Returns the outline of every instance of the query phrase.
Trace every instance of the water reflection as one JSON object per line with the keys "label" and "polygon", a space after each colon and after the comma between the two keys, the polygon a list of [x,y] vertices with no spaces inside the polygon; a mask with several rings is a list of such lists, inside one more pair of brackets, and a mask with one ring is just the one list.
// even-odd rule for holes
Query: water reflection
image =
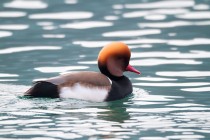
{"label": "water reflection", "polygon": [[127,4],[125,6],[126,8],[131,9],[139,9],[144,8],[142,9],[162,8],[177,8],[186,7],[190,7],[194,6],[195,2],[192,0],[182,0],[182,2],[178,2],[174,0],[170,0],[172,1],[163,1],[143,3]]}
{"label": "water reflection", "polygon": [[71,70],[80,70],[89,68],[86,66],[65,66],[63,67],[42,67],[34,68],[34,69],[44,73],[50,73],[61,72],[65,72]]}
{"label": "water reflection", "polygon": [[34,19],[53,19],[62,20],[77,19],[82,19],[91,18],[93,15],[93,13],[89,12],[81,11],[77,11],[79,12],[64,12],[50,13],[34,14],[30,15],[29,18]]}
{"label": "water reflection", "polygon": [[39,50],[58,50],[62,48],[59,46],[25,46],[23,47],[14,47],[3,49],[0,50],[0,54],[8,54],[20,52],[30,51]]}
{"label": "water reflection", "polygon": [[0,11],[0,17],[3,18],[15,18],[22,17],[26,16],[26,12],[14,11]]}
{"label": "water reflection", "polygon": [[10,2],[4,4],[4,7],[12,8],[25,9],[42,9],[47,8],[48,5],[45,3],[41,1],[30,1],[18,0],[14,0]]}
{"label": "water reflection", "polygon": [[161,32],[161,31],[157,29],[153,29],[151,30],[143,30],[135,31],[137,30],[133,31],[132,30],[126,31],[122,31],[108,32],[101,34],[105,37],[126,37],[139,36],[143,36],[153,34],[160,34]]}
{"label": "water reflection", "polygon": [[22,24],[11,24],[9,25],[0,25],[0,29],[7,30],[24,30],[30,27],[28,26],[30,25]]}
{"label": "water reflection", "polygon": [[87,29],[91,28],[104,27],[108,27],[113,25],[113,23],[111,22],[95,21],[86,21],[84,22],[71,23],[63,25],[59,26],[62,28],[79,29]]}
{"label": "water reflection", "polygon": [[11,36],[12,36],[13,33],[8,31],[0,31],[0,38]]}

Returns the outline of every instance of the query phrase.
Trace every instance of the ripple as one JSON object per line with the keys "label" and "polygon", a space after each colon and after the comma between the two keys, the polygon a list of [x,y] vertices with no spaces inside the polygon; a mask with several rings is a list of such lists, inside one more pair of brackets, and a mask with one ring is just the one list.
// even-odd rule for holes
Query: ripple
{"label": "ripple", "polygon": [[210,91],[210,87],[199,87],[197,88],[183,88],[180,90],[191,92],[209,92]]}
{"label": "ripple", "polygon": [[107,20],[118,20],[120,18],[117,16],[105,16],[104,19]]}
{"label": "ripple", "polygon": [[126,31],[120,31],[108,32],[101,34],[105,37],[127,37],[138,36],[142,36],[156,34],[160,34],[161,32],[161,30],[157,29],[152,29],[150,30],[132,30],[134,31],[130,30]]}
{"label": "ripple", "polygon": [[0,38],[11,36],[12,36],[13,33],[8,31],[0,31]]}
{"label": "ripple", "polygon": [[56,26],[45,26],[44,25],[43,30],[53,30],[57,28]]}
{"label": "ripple", "polygon": [[91,18],[93,15],[93,13],[89,12],[80,11],[78,12],[64,12],[50,13],[34,14],[30,15],[29,18],[32,19],[55,19],[62,20],[77,19],[84,19]]}
{"label": "ripple", "polygon": [[139,140],[169,140],[167,138],[161,137],[143,137],[139,138]]}
{"label": "ripple", "polygon": [[53,24],[53,22],[37,22],[37,25],[42,26],[52,26]]}
{"label": "ripple", "polygon": [[[41,137],[36,136],[38,137],[32,138],[29,140],[60,140],[60,139],[48,137],[43,136]],[[13,139],[8,139],[11,140]],[[5,140],[7,140],[6,138]]]}
{"label": "ripple", "polygon": [[63,67],[42,67],[34,68],[35,70],[45,73],[50,73],[61,72],[65,72],[71,70],[77,70],[86,69],[89,67],[85,66],[65,66]]}
{"label": "ripple", "polygon": [[50,114],[59,114],[57,115],[65,114],[65,113],[59,110],[60,111],[52,110],[45,110],[37,109],[33,109],[29,111],[31,111],[31,113],[35,113],[35,114],[39,113]]}
{"label": "ripple", "polygon": [[201,104],[187,103],[181,103],[179,104],[175,104],[165,105],[168,106],[181,107],[185,107],[198,106],[206,106]]}
{"label": "ripple", "polygon": [[22,17],[26,16],[26,12],[14,11],[3,11],[5,12],[0,12],[0,17],[5,18],[11,18]]}
{"label": "ripple", "polygon": [[62,28],[78,29],[86,29],[93,28],[102,27],[106,27],[113,26],[113,23],[111,22],[97,21],[84,21],[86,22],[81,22],[71,23],[59,26]]}
{"label": "ripple", "polygon": [[166,40],[158,39],[135,39],[137,40],[133,39],[135,40],[123,40],[121,41],[127,44],[153,44],[166,43]]}
{"label": "ripple", "polygon": [[187,13],[190,11],[187,9],[183,9],[179,7],[180,8],[167,9],[169,8],[163,9],[159,9],[151,10],[151,12],[156,14],[171,15],[175,15],[180,14]]}
{"label": "ripple", "polygon": [[142,17],[147,15],[150,13],[147,11],[136,11],[132,12],[124,13],[123,16],[125,18],[131,18]]}
{"label": "ripple", "polygon": [[65,112],[69,112],[74,113],[75,112],[76,113],[80,112],[81,113],[93,113],[102,112],[106,112],[110,110],[105,109],[91,108],[85,108],[83,109],[79,109],[69,110],[65,110]]}
{"label": "ripple", "polygon": [[[9,30],[24,30],[28,28],[29,26],[30,25],[22,24],[8,24],[6,25],[0,25],[0,29]],[[1,34],[1,33],[0,32],[0,34]]]}
{"label": "ripple", "polygon": [[186,7],[190,7],[194,6],[195,2],[191,0],[182,0],[182,2],[178,2],[175,0],[171,0],[169,1],[164,1],[145,3],[137,4],[139,3],[133,4],[125,4],[125,8],[132,9],[143,9],[158,8],[177,8]]}
{"label": "ripple", "polygon": [[138,26],[142,28],[148,27],[157,28],[170,28],[182,26],[194,26],[192,25],[197,26],[201,26],[210,25],[210,21],[199,21],[195,22],[191,21],[171,21],[169,22],[164,22],[148,23],[139,23]]}
{"label": "ripple", "polygon": [[162,19],[164,15],[164,17],[167,15],[172,15],[183,14],[189,12],[189,10],[188,9],[184,9],[178,8],[180,9],[158,9],[146,11],[136,11],[124,13],[123,16],[125,18],[134,18],[143,17],[155,15],[161,15]]}
{"label": "ripple", "polygon": [[24,116],[29,116],[40,115],[41,113],[27,112],[21,111],[19,112],[10,112],[9,114],[13,115]]}
{"label": "ripple", "polygon": [[177,79],[166,78],[154,77],[142,77],[138,78],[134,78],[137,80],[146,81],[177,81]]}
{"label": "ripple", "polygon": [[152,59],[147,59],[135,60],[131,60],[130,63],[131,65],[136,66],[154,66],[159,65],[174,64],[179,64],[192,65],[196,65],[204,63],[201,61],[197,61],[189,59],[154,59],[150,58]]}
{"label": "ripple", "polygon": [[18,79],[0,79],[0,82],[9,82],[14,81],[18,81]]}
{"label": "ripple", "polygon": [[78,0],[65,0],[65,3],[68,4],[74,4],[78,3]]}
{"label": "ripple", "polygon": [[210,83],[206,82],[189,82],[187,83],[135,83],[132,85],[145,86],[150,86],[165,87],[188,87],[201,86],[210,85]]}
{"label": "ripple", "polygon": [[197,4],[199,5],[195,5],[193,8],[196,10],[208,10],[209,9],[209,5],[205,4]]}
{"label": "ripple", "polygon": [[18,77],[20,75],[14,74],[10,74],[4,73],[0,73],[0,77]]}
{"label": "ripple", "polygon": [[210,12],[208,11],[197,11],[199,12],[193,12],[187,13],[180,15],[175,16],[178,18],[185,19],[210,19]]}
{"label": "ripple", "polygon": [[206,138],[204,136],[200,135],[171,135],[173,136],[168,136],[165,138],[172,139],[190,139],[188,138],[193,139],[199,139]]}
{"label": "ripple", "polygon": [[[167,41],[166,40],[158,39],[136,39],[132,40],[117,40],[123,42],[127,44],[139,44],[137,45],[142,44],[146,45],[148,44],[154,44],[163,43],[167,43]],[[111,40],[109,41],[73,41],[73,44],[80,45],[83,47],[91,48],[102,47],[107,44],[113,41],[111,41]],[[148,46],[151,47],[150,45]]]}
{"label": "ripple", "polygon": [[169,22],[163,22],[149,23],[139,23],[138,26],[141,27],[146,27],[161,28],[168,28],[172,27],[183,26],[192,25],[192,23],[191,22],[183,21],[171,21]]}
{"label": "ripple", "polygon": [[0,94],[3,95],[14,94],[12,95],[17,94],[21,94],[27,90],[28,89],[30,88],[28,86],[18,85],[3,84],[0,84]]}
{"label": "ripple", "polygon": [[161,101],[165,103],[167,101],[173,101],[177,98],[183,98],[179,96],[167,96],[159,95],[155,95],[143,94],[145,95],[137,98],[134,98],[135,102],[136,100],[139,101],[151,101],[155,102],[153,101],[160,102],[161,102]]}
{"label": "ripple", "polygon": [[180,46],[187,46],[198,45],[202,45],[200,44],[205,45],[209,45],[210,43],[210,38],[193,38],[195,39],[185,40],[169,40],[167,44],[171,45]]}
{"label": "ripple", "polygon": [[175,77],[209,77],[210,75],[210,71],[163,71],[159,72],[156,72],[156,75],[162,76]]}
{"label": "ripple", "polygon": [[129,45],[129,48],[132,48],[130,49],[135,48],[152,48],[153,46],[149,44],[143,44],[141,45]]}
{"label": "ripple", "polygon": [[42,35],[43,37],[44,38],[65,38],[65,34],[46,34]]}
{"label": "ripple", "polygon": [[3,49],[0,50],[0,54],[8,54],[20,52],[32,51],[37,50],[59,50],[62,48],[59,46],[27,46],[23,47],[15,47]]}
{"label": "ripple", "polygon": [[42,9],[47,8],[48,5],[45,3],[41,1],[33,0],[28,1],[24,0],[23,1],[21,0],[14,0],[11,2],[6,3],[5,2],[4,7],[12,8],[27,9]]}
{"label": "ripple", "polygon": [[81,45],[83,47],[91,48],[102,47],[106,44],[110,43],[110,41],[73,41],[73,44],[77,45]]}
{"label": "ripple", "polygon": [[141,53],[135,52],[132,53],[132,58],[145,58],[149,57],[153,58],[156,57],[171,58],[210,58],[210,52],[206,51],[199,51],[191,50],[190,52],[192,53],[188,53],[172,52],[155,52],[149,51],[151,52],[145,52]]}
{"label": "ripple", "polygon": [[78,64],[97,64],[97,61],[79,61]]}
{"label": "ripple", "polygon": [[150,20],[162,20],[166,19],[166,16],[164,15],[148,15],[144,17],[145,19]]}

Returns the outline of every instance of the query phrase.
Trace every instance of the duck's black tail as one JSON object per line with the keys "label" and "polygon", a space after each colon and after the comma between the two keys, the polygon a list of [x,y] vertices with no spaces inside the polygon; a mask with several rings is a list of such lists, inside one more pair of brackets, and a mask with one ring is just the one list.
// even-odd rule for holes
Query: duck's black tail
{"label": "duck's black tail", "polygon": [[42,97],[57,98],[59,97],[58,86],[49,82],[43,81],[38,81],[40,82],[36,82],[29,90],[24,93],[25,96],[38,97]]}

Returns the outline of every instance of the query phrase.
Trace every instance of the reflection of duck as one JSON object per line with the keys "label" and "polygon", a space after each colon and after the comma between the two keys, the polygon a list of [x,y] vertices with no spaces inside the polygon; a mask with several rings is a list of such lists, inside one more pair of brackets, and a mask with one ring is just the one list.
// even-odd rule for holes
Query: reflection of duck
{"label": "reflection of duck", "polygon": [[132,85],[130,81],[127,77],[123,75],[123,72],[128,71],[134,72],[140,75],[140,72],[133,68],[129,63],[131,53],[127,45],[123,43],[119,42],[115,42],[107,45],[100,51],[98,58],[98,66],[101,72],[102,73],[94,72],[83,72],[71,73],[63,75],[56,77],[50,78],[44,81],[40,81],[36,82],[34,86],[28,90],[25,94],[34,97],[48,97],[55,98],[59,97],[64,98],[72,98],[99,102],[104,101],[111,101],[121,99],[132,93]]}
{"label": "reflection of duck", "polygon": [[[129,106],[131,96],[130,96],[128,97],[127,97],[119,101],[107,102],[106,105],[105,109],[107,109],[110,111],[102,112],[101,112],[97,114],[97,118],[103,120],[108,121],[112,121],[122,123],[126,120],[129,120],[130,118],[130,116],[126,109],[129,108],[130,104]],[[103,109],[103,105],[101,108]]]}

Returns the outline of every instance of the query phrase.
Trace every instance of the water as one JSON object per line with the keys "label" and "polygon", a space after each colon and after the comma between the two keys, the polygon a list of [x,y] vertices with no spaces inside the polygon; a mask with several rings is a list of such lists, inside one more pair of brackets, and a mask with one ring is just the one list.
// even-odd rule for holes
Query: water
{"label": "water", "polygon": [[[206,140],[210,139],[210,108],[209,101],[210,83],[209,79],[210,75],[210,47],[210,0],[137,0],[129,1],[119,0],[115,1],[109,0],[104,1],[82,0],[1,0],[0,11],[0,107],[0,140],[27,139],[35,140],[84,139],[94,140],[99,139],[109,140],[128,139],[151,140]],[[21,97],[22,93],[30,86],[32,81],[59,75],[66,72],[87,70],[98,71],[96,59],[100,48],[111,41],[122,41],[128,44],[132,52],[131,64],[142,72],[140,76],[130,73],[126,73],[134,85],[134,94],[123,100],[105,103],[97,103],[68,99],[33,99]]]}

